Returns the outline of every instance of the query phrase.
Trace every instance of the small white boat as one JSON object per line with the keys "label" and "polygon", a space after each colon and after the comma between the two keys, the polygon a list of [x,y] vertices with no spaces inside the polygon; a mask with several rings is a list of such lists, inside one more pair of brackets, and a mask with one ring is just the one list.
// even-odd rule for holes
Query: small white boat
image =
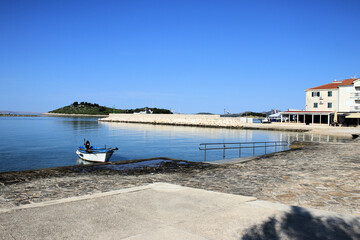
{"label": "small white boat", "polygon": [[269,118],[265,118],[261,120],[261,123],[271,123],[271,119]]}
{"label": "small white boat", "polygon": [[90,146],[90,142],[86,141],[85,145],[80,147],[76,150],[76,154],[80,157],[79,158],[87,161],[96,162],[107,162],[115,151],[119,149],[117,148],[101,148],[94,146]]}

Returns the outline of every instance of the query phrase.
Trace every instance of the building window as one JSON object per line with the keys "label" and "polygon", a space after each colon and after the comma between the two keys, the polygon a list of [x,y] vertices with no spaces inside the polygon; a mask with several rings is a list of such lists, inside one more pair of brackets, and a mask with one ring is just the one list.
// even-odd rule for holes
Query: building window
{"label": "building window", "polygon": [[328,91],[328,97],[332,97],[332,91]]}
{"label": "building window", "polygon": [[312,97],[320,97],[320,92],[312,92]]}
{"label": "building window", "polygon": [[314,103],[313,107],[316,108],[318,108],[318,103]]}
{"label": "building window", "polygon": [[332,102],[329,102],[328,104],[328,108],[332,108]]}

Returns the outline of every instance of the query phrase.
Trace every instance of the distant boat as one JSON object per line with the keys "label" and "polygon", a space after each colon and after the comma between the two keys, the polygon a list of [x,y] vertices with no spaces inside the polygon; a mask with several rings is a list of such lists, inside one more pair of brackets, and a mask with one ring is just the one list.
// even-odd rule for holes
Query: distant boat
{"label": "distant boat", "polygon": [[265,118],[261,120],[261,123],[271,123],[271,119],[269,118]]}
{"label": "distant boat", "polygon": [[90,146],[90,141],[85,141],[87,142],[83,144],[85,145],[80,147],[76,150],[76,154],[80,157],[79,158],[87,161],[96,162],[107,162],[115,151],[119,149],[117,148],[105,148],[101,148],[94,146]]}

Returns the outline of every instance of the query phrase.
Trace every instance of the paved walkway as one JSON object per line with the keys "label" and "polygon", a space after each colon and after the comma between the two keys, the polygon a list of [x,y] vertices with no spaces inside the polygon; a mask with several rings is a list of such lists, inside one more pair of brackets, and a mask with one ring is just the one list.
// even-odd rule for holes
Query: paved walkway
{"label": "paved walkway", "polygon": [[148,239],[190,239],[288,239],[360,239],[360,218],[352,216],[296,207],[256,200],[255,198],[214,192],[162,183],[156,183],[145,186],[85,196],[27,205],[10,209],[1,209],[0,214],[0,240],[17,239]]}

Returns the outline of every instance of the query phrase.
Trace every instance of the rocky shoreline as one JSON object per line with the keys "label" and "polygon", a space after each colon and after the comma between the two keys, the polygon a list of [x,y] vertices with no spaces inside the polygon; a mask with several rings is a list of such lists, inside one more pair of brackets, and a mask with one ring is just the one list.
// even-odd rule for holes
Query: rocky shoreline
{"label": "rocky shoreline", "polygon": [[102,165],[88,165],[3,173],[0,173],[0,211],[14,206],[115,190],[144,185],[156,182],[165,182],[179,185],[240,195],[253,196],[259,199],[304,207],[314,208],[356,215],[360,215],[360,179],[359,172],[360,168],[359,149],[360,141],[356,140],[348,143],[298,143],[299,148],[284,152],[280,152],[254,158],[248,162],[219,165],[181,161],[169,159],[151,159],[152,164],[143,165],[129,162],[125,164],[113,163]]}

